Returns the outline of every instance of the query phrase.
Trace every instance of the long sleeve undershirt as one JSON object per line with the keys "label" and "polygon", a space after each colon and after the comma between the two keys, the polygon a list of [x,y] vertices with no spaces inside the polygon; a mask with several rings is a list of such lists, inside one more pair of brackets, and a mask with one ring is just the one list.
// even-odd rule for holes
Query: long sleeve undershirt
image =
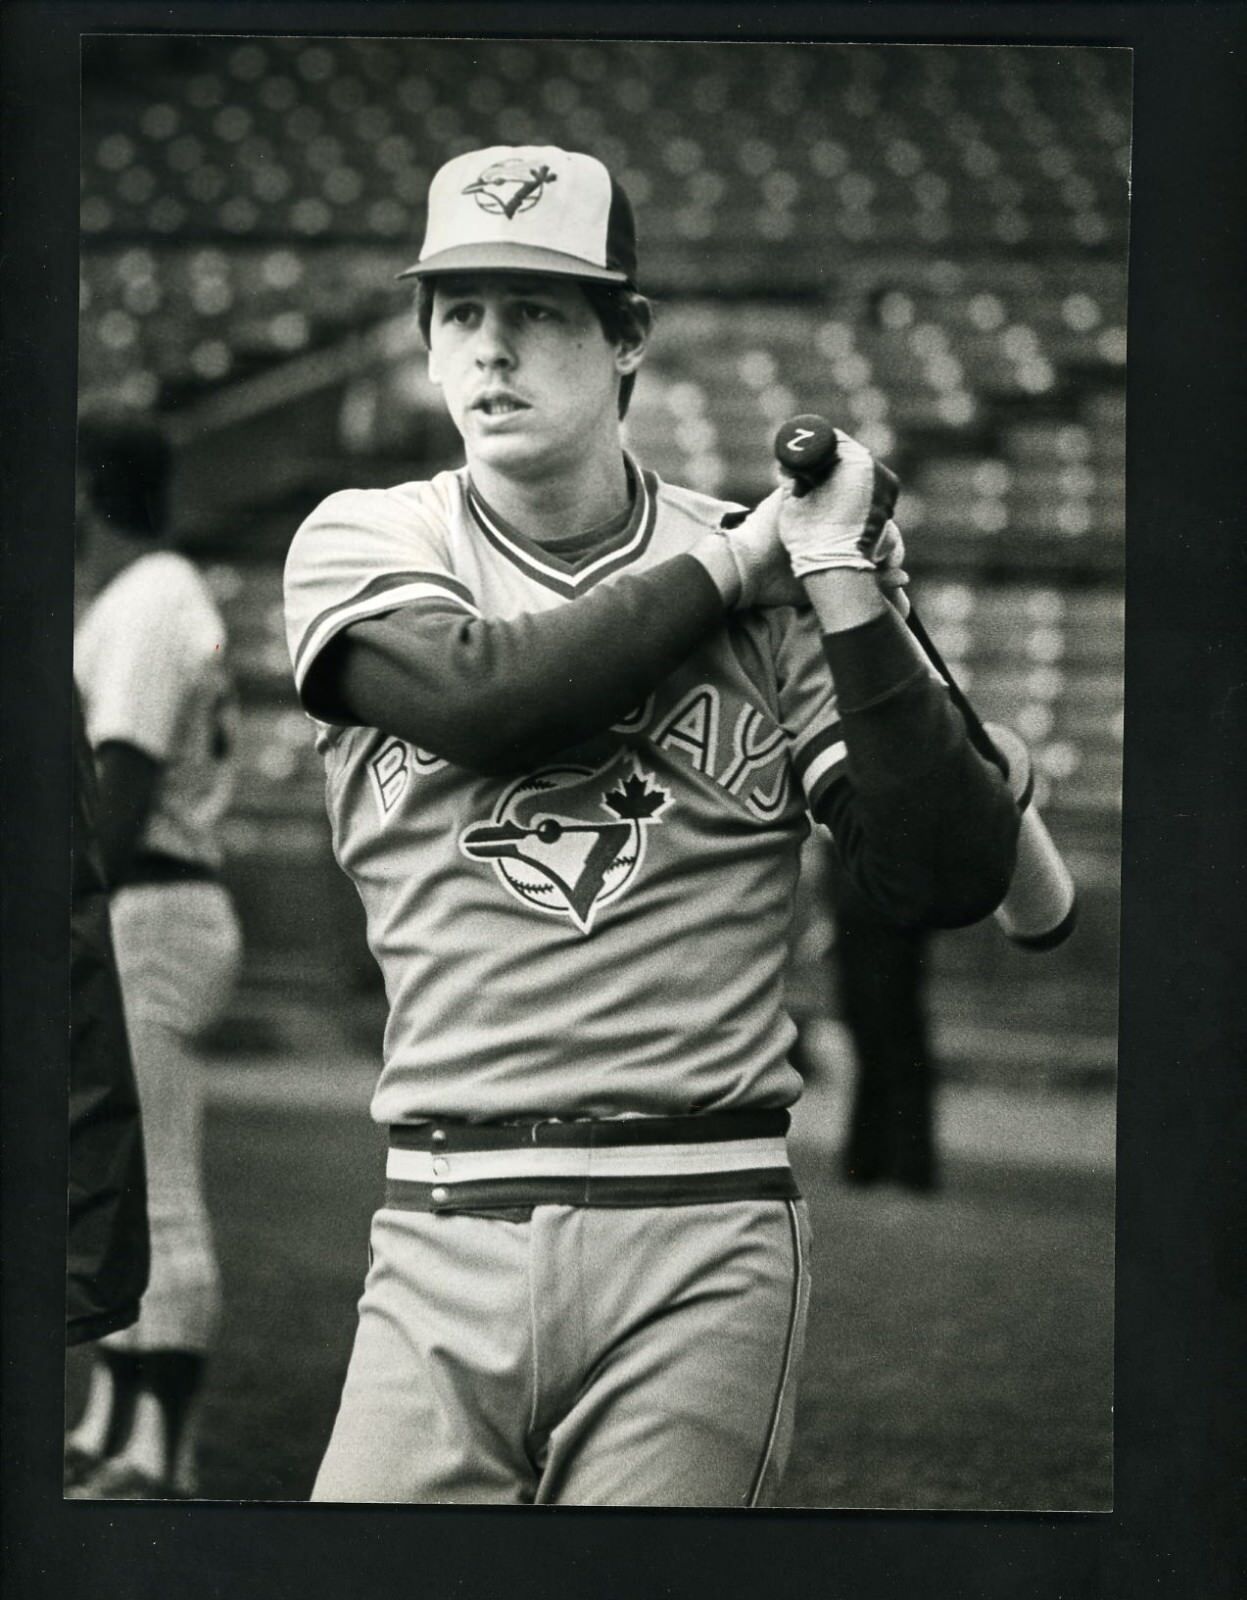
{"label": "long sleeve undershirt", "polygon": [[829,788],[815,816],[829,830],[847,873],[873,904],[899,923],[912,926],[955,927],[978,921],[1002,901],[1012,876],[1020,818],[1002,773],[971,746],[963,721],[942,683],[934,678],[899,616],[890,611],[858,627],[823,636],[823,648],[832,674],[847,753],[848,779]]}
{"label": "long sleeve undershirt", "polygon": [[353,626],[331,642],[309,674],[302,698],[313,716],[376,727],[473,772],[502,776],[522,772],[626,717],[723,623],[726,611],[717,589],[698,560],[683,554],[640,574],[626,575],[556,610],[502,619],[470,617],[458,610],[397,612]]}
{"label": "long sleeve undershirt", "polygon": [[[469,617],[458,611],[400,611],[350,627],[328,645],[304,682],[303,701],[312,714],[327,721],[376,727],[470,771],[499,776],[522,772],[623,719],[723,624],[726,612],[718,590],[699,561],[686,554],[597,588],[571,605],[505,620]],[[1003,898],[1013,867],[1019,817],[1000,772],[973,749],[943,686],[931,677],[900,617],[890,611],[857,628],[823,636],[848,754],[848,779],[834,784],[817,809],[852,880],[884,913],[907,925],[957,926],[982,918]]]}

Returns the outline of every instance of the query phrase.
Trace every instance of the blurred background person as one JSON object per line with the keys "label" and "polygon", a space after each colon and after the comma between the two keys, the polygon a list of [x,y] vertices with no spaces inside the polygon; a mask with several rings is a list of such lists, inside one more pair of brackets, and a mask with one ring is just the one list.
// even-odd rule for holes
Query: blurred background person
{"label": "blurred background person", "polygon": [[87,602],[75,632],[75,670],[98,774],[100,846],[112,900],[113,935],[146,1137],[151,1254],[150,1282],[136,1323],[101,1340],[83,1415],[68,1439],[72,1454],[100,1462],[71,1492],[82,1498],[178,1497],[193,1493],[198,1399],[219,1312],[218,1274],[203,1195],[201,1068],[195,1039],[222,1013],[239,963],[240,936],[231,901],[219,880],[222,857],[220,829],[232,786],[234,695],[224,664],[225,628],[211,596],[192,563],[165,542],[170,451],[159,430],[139,420],[88,418],[80,424],[79,547],[81,598]]}
{"label": "blurred background person", "polygon": [[889,1181],[916,1192],[935,1188],[938,1174],[934,1112],[934,1069],[929,1042],[925,992],[926,960],[931,940],[928,931],[900,926],[879,913],[833,865],[832,872],[836,930],[831,952],[836,974],[840,1009],[852,1043],[854,1075],[845,1140],[839,1159],[844,1180],[860,1186]]}
{"label": "blurred background person", "polygon": [[[73,847],[71,893],[71,1010],[66,1291],[66,1336],[69,1346],[82,1344],[134,1323],[148,1278],[149,1254],[144,1157],[140,1115],[111,934],[106,881],[95,831],[98,805],[93,764],[76,692],[73,704]],[[68,1485],[96,1459],[74,1451],[65,1466]]]}
{"label": "blurred background person", "polygon": [[[936,1093],[938,1069],[934,1060],[927,1000],[927,983],[932,941],[927,931],[904,927],[881,916],[852,886],[827,841],[815,833],[806,844],[797,899],[788,1003],[799,1033],[791,1057],[806,1084],[833,1088],[840,1106],[838,1167],[845,1182],[859,1187],[888,1182],[915,1192],[932,1191],[939,1181]],[[825,1031],[832,1015],[843,1025],[842,1044],[831,1045]]]}

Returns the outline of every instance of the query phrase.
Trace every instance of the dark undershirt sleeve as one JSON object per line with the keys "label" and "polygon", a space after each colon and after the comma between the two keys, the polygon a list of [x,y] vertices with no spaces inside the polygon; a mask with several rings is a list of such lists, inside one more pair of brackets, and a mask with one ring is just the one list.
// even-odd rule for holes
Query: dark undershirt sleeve
{"label": "dark undershirt sleeve", "polygon": [[724,622],[725,607],[716,585],[698,560],[683,554],[652,569],[602,585],[570,605],[505,620],[469,617],[458,611],[407,609],[352,625],[327,645],[304,680],[303,703],[310,713],[323,721],[375,727],[474,772],[492,775],[515,774],[605,729],[631,712]]}
{"label": "dark undershirt sleeve", "polygon": [[124,740],[106,740],[95,753],[98,802],[98,838],[109,885],[115,890],[126,882],[154,804],[163,765],[145,751]]}
{"label": "dark undershirt sleeve", "polygon": [[847,777],[831,787],[816,808],[816,819],[830,830],[838,856],[853,882],[883,914],[905,926],[956,927],[977,921],[998,906],[1009,885],[1015,860],[1019,815],[1001,771],[972,748],[962,720],[942,683],[933,678],[900,618],[891,612],[843,633],[824,636],[823,647],[834,679],[847,755]]}

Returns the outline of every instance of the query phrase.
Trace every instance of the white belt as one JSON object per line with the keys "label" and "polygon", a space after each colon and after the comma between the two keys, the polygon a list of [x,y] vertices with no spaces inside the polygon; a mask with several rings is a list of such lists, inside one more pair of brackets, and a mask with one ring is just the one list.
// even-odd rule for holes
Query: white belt
{"label": "white belt", "polygon": [[787,1167],[788,1163],[786,1140],[781,1136],[752,1139],[630,1147],[567,1148],[529,1147],[450,1153],[389,1148],[385,1175],[391,1179],[426,1184],[545,1177],[660,1177]]}

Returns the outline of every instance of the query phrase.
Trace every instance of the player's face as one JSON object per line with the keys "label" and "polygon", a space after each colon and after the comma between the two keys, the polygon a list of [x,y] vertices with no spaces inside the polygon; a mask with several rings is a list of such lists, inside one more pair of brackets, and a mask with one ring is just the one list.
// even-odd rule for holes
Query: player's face
{"label": "player's face", "polygon": [[463,437],[469,458],[516,478],[535,477],[572,468],[604,440],[618,440],[617,398],[619,376],[639,363],[641,351],[608,344],[596,314],[575,281],[534,276],[481,274],[470,277],[438,279],[435,284],[429,336],[431,377],[442,387],[450,414]]}

